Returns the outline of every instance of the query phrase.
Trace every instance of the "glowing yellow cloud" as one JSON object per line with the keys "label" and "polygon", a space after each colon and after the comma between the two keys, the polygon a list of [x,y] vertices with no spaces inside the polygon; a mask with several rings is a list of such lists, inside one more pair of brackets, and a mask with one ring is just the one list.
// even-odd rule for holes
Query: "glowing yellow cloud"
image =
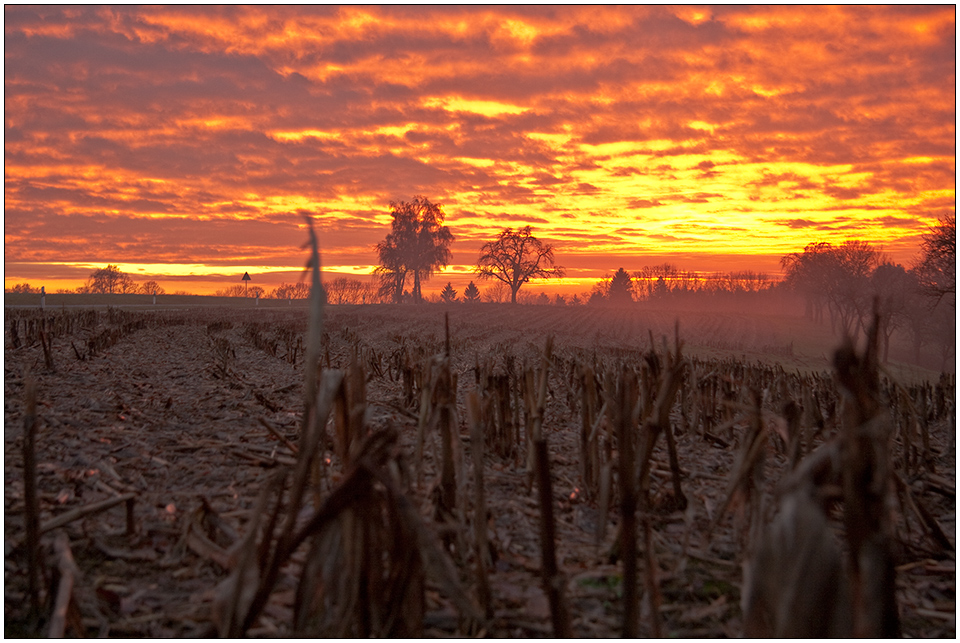
{"label": "glowing yellow cloud", "polygon": [[312,138],[330,140],[335,140],[341,138],[341,134],[334,132],[329,132],[313,129],[308,130],[294,131],[278,131],[270,132],[270,136],[282,142],[301,142],[307,139]]}
{"label": "glowing yellow cloud", "polygon": [[432,97],[423,99],[422,103],[425,107],[432,108],[438,107],[450,111],[465,111],[487,116],[498,116],[502,114],[518,114],[526,112],[526,108],[494,101],[470,100],[457,97]]}

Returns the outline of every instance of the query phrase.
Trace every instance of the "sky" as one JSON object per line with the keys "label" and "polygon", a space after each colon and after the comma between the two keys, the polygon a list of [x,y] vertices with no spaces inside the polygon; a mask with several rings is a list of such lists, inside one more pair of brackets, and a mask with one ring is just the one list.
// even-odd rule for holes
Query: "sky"
{"label": "sky", "polygon": [[297,280],[305,262],[305,213],[314,218],[327,274],[368,276],[377,262],[375,245],[389,233],[390,203],[422,195],[442,206],[454,237],[451,266],[428,282],[426,291],[467,284],[482,245],[505,227],[532,226],[534,234],[551,245],[568,276],[559,284],[530,284],[536,290],[586,292],[601,275],[666,262],[697,272],[751,270],[777,275],[780,257],[815,241],[869,240],[905,266],[917,259],[920,235],[942,215],[955,213],[956,153],[955,6],[694,6],[138,7],[4,6],[4,286],[25,282],[52,290],[80,286],[94,269],[113,263],[139,281],[155,279],[167,290],[204,294],[239,283],[244,271],[266,289]]}

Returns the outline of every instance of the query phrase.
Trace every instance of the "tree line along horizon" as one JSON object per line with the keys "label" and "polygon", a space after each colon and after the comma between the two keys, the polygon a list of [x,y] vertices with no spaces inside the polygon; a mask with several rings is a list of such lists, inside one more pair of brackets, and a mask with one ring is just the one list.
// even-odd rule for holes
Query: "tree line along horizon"
{"label": "tree line along horizon", "polygon": [[[518,296],[524,285],[535,279],[563,278],[567,271],[556,263],[554,247],[534,236],[532,226],[507,227],[481,246],[473,274],[481,281],[493,282],[482,299],[499,303],[508,298],[511,303],[624,305],[639,301],[691,295],[753,293],[787,290],[804,296],[807,316],[820,322],[828,312],[832,326],[854,333],[865,326],[876,297],[887,324],[886,333],[905,324],[906,310],[915,309],[930,313],[955,308],[955,215],[946,215],[922,237],[920,256],[910,268],[890,262],[879,248],[867,241],[849,240],[836,245],[826,242],[810,242],[803,250],[782,256],[783,279],[775,280],[763,273],[743,271],[705,275],[665,263],[630,272],[621,268],[597,281],[589,293],[570,296]],[[419,195],[408,201],[391,201],[391,230],[375,247],[379,262],[373,272],[375,284],[343,277],[323,281],[327,303],[424,303],[422,284],[450,263],[453,234],[445,224],[443,207]],[[114,265],[95,270],[83,287],[56,292],[166,294],[162,286],[153,280],[138,284]],[[235,285],[215,292],[215,296],[243,296],[282,299],[303,299],[309,295],[309,285],[298,281],[268,291],[259,286]],[[460,298],[449,281],[433,302],[481,302],[480,289],[471,281]],[[6,292],[35,292],[29,284],[17,284]]]}

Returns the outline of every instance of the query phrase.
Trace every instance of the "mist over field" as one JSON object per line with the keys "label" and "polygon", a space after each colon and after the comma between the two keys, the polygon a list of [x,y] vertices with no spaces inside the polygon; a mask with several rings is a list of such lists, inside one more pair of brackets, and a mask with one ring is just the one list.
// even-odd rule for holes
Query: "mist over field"
{"label": "mist over field", "polygon": [[[407,334],[414,328],[441,328],[445,314],[449,314],[456,339],[480,353],[492,348],[491,337],[514,337],[529,341],[526,331],[537,328],[538,337],[554,334],[585,350],[614,347],[640,352],[649,348],[651,332],[658,348],[664,338],[673,343],[678,323],[680,337],[692,354],[753,360],[782,364],[786,369],[829,370],[832,353],[845,337],[839,329],[831,329],[829,322],[816,323],[804,318],[804,299],[798,295],[780,292],[714,296],[700,294],[621,305],[608,303],[587,306],[490,303],[430,303],[419,306],[384,304],[355,304],[329,305],[327,311],[341,319],[346,316],[383,338]],[[297,311],[305,320],[307,301],[178,295],[159,295],[155,306],[150,295],[69,294],[47,294],[45,302],[51,312],[78,307],[114,307],[130,310],[185,310],[214,307],[260,314],[269,320],[274,312]],[[953,355],[926,346],[919,355],[904,337],[893,340],[887,366],[905,374],[934,378],[939,371],[956,372]],[[32,308],[38,305],[39,295],[5,293],[5,306]]]}

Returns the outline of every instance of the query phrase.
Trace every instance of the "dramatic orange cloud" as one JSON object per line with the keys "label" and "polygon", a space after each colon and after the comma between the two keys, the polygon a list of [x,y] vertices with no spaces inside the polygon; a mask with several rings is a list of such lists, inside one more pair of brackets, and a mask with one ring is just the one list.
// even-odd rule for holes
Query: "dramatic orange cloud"
{"label": "dramatic orange cloud", "polygon": [[267,288],[295,278],[304,261],[303,213],[315,216],[327,269],[346,274],[369,274],[376,262],[374,247],[388,232],[389,202],[422,194],[443,205],[454,234],[453,265],[428,285],[464,284],[481,245],[505,226],[532,225],[569,271],[561,290],[581,293],[605,273],[668,261],[690,270],[752,269],[776,274],[781,256],[814,241],[871,240],[904,265],[916,257],[919,235],[942,214],[955,212],[955,10],[954,6],[590,7],[188,7],[6,6],[5,11],[5,283],[80,285],[96,265],[119,264],[172,290],[208,291],[235,283],[245,269]]}

